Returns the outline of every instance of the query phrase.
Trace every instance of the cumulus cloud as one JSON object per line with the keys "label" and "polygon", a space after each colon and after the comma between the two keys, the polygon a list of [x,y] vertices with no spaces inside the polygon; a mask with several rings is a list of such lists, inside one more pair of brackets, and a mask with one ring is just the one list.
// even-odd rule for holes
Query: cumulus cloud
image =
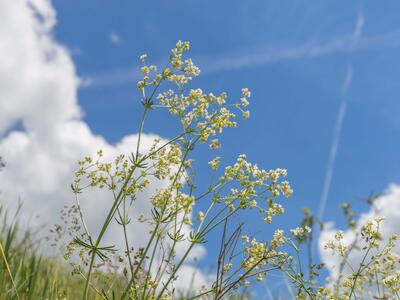
{"label": "cumulus cloud", "polygon": [[[94,134],[81,117],[82,113],[77,98],[77,90],[81,82],[76,74],[75,65],[68,50],[57,42],[51,33],[56,23],[56,13],[49,0],[0,0],[0,53],[3,58],[0,62],[0,153],[7,166],[0,174],[1,201],[5,201],[9,208],[15,207],[18,198],[22,198],[24,206],[23,213],[25,218],[36,217],[31,220],[32,225],[53,224],[59,221],[59,211],[64,205],[73,203],[73,197],[69,185],[72,181],[74,171],[77,167],[76,161],[86,155],[92,155],[100,148],[104,150],[107,159],[122,153],[129,154],[136,148],[137,135],[128,135],[115,145],[108,143],[104,137]],[[92,191],[81,202],[88,219],[88,226],[94,230],[104,216],[111,199],[103,193]],[[148,213],[151,208],[147,198],[158,188],[162,188],[167,182],[158,182],[137,199],[137,210],[132,212],[132,220],[136,220],[140,212]],[[135,246],[141,246],[146,242],[147,226],[134,221],[131,225],[136,231],[131,230],[130,238]],[[156,136],[145,134],[142,138],[142,151],[148,149]],[[197,271],[196,283],[200,285],[206,282],[206,276]],[[109,240],[118,236],[112,227],[105,238]],[[204,248],[198,247],[194,255],[201,257],[204,253]],[[196,269],[191,265],[186,265],[182,272],[191,272]]]}
{"label": "cumulus cloud", "polygon": [[[356,227],[358,232],[366,222],[373,219],[378,216],[382,216],[385,218],[381,225],[381,230],[383,241],[387,241],[392,234],[400,235],[400,185],[391,184],[386,192],[375,200],[369,211],[361,214],[357,221]],[[332,277],[335,278],[340,274],[338,269],[341,261],[341,258],[336,255],[332,255],[332,251],[323,249],[325,244],[329,241],[334,239],[334,235],[339,229],[335,228],[335,224],[331,222],[326,224],[325,223],[325,228],[321,233],[319,240],[319,250],[321,259],[326,265],[329,270]],[[362,259],[364,253],[360,251],[353,251],[349,256],[348,261],[350,266],[355,267],[359,265]],[[343,240],[346,245],[351,245],[355,240],[355,234],[352,230],[344,231],[344,238]],[[345,266],[344,273],[347,274],[351,271],[348,266]],[[395,250],[400,252],[400,248]]]}

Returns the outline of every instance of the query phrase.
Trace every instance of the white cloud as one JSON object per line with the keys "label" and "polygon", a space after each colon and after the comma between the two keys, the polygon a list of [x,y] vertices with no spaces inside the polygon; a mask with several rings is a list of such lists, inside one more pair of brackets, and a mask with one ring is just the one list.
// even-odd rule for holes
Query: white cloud
{"label": "white cloud", "polygon": [[115,44],[119,44],[121,40],[119,35],[117,33],[113,32],[111,32],[109,36],[109,38],[111,42],[111,43]]}
{"label": "white cloud", "polygon": [[[385,242],[393,234],[400,235],[400,185],[392,184],[384,194],[376,199],[373,205],[369,211],[360,215],[356,226],[359,231],[366,222],[373,219],[378,216],[382,216],[386,219],[381,224],[381,232]],[[333,222],[325,224],[325,228],[321,233],[319,240],[319,252],[322,260],[326,265],[331,274],[335,279],[338,275],[338,267],[340,264],[341,259],[336,255],[332,255],[331,250],[324,250],[323,247],[329,240],[333,240],[335,234],[338,230]],[[363,253],[354,250],[348,259],[350,265],[354,268],[358,266],[362,259]],[[345,244],[349,245],[354,242],[355,236],[354,232],[350,230],[344,231],[344,240]],[[343,273],[347,274],[351,270],[346,266]],[[396,251],[400,252],[400,251],[397,247]]]}
{"label": "white cloud", "polygon": [[[73,173],[77,166],[76,161],[86,155],[92,155],[101,147],[109,158],[121,153],[129,154],[136,146],[137,135],[126,136],[116,145],[109,144],[102,136],[93,134],[88,126],[81,118],[81,111],[77,98],[77,90],[82,81],[77,77],[75,67],[70,54],[66,48],[56,42],[52,36],[52,30],[56,22],[56,13],[49,0],[0,0],[0,55],[4,58],[0,62],[0,153],[7,165],[0,175],[1,200],[5,201],[9,208],[15,207],[19,196],[23,201],[25,218],[40,216],[32,221],[34,225],[46,223],[53,224],[59,221],[59,211],[65,204],[73,204],[73,197],[69,185],[73,179]],[[110,204],[108,195],[94,191],[82,198],[82,205],[88,218],[89,226],[94,232]],[[149,213],[150,208],[148,197],[157,187],[161,188],[166,182],[158,182],[145,194],[138,197],[136,209],[132,214],[132,220],[136,220],[140,212]],[[130,237],[135,246],[144,245],[148,228],[144,225],[134,221],[130,226],[136,230],[131,232]],[[144,134],[142,150],[148,149],[156,136]],[[116,228],[111,228],[106,238],[109,242],[117,237]],[[198,272],[196,287],[206,282],[206,276]],[[201,257],[204,253],[204,248],[198,246],[194,255]],[[190,265],[184,265],[183,276],[185,270],[192,272],[195,268]],[[23,129],[16,130],[16,124],[22,124]],[[184,287],[186,283],[183,279],[182,284],[178,286]],[[178,254],[184,249],[178,249]]]}

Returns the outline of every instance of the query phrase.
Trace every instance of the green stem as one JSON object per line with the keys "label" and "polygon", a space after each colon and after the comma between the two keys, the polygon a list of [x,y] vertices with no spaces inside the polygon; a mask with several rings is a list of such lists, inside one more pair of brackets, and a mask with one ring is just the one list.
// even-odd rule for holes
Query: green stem
{"label": "green stem", "polygon": [[[123,227],[124,238],[125,242],[126,251],[127,253],[129,266],[131,274],[131,277],[133,281],[133,284],[136,285],[135,283],[135,279],[133,275],[133,264],[132,264],[130,251],[128,238],[127,235],[126,222],[125,215],[126,217],[125,206],[125,200],[123,206],[124,210],[123,212],[124,218],[123,220],[119,210],[119,209],[117,210]],[[136,289],[134,290],[135,294],[135,295],[137,299],[137,293]]]}
{"label": "green stem", "polygon": [[[193,247],[196,243],[195,241],[192,241],[189,247],[186,251],[184,255],[181,259],[171,275],[169,277],[167,281],[164,285],[161,291],[158,295],[156,299],[156,300],[160,299],[164,291],[167,289],[168,285],[174,277],[180,267],[186,259]],[[206,227],[201,231],[197,230],[198,234],[200,232],[202,236],[206,234],[212,230],[227,218],[231,216],[236,210],[229,214],[210,228],[208,230],[208,226],[212,223],[208,223]],[[224,211],[222,209],[220,212]]]}
{"label": "green stem", "polygon": [[[155,253],[157,249],[158,244],[160,240],[160,238],[158,237],[154,246],[150,262],[145,279],[145,284],[143,288],[142,298],[143,300],[146,299],[147,297],[145,299],[147,285],[149,279],[148,279],[151,275],[150,276],[151,269],[155,255]],[[150,294],[150,291],[149,292]]]}
{"label": "green stem", "polygon": [[138,159],[140,147],[141,137],[143,131],[144,125],[145,120],[147,115],[148,109],[149,108],[145,107],[144,112],[142,116],[141,123],[140,122],[140,127],[138,135],[137,145],[136,150],[136,154],[135,158]]}
{"label": "green stem", "polygon": [[369,253],[372,248],[370,245],[366,252],[360,264],[359,269],[358,269],[353,282],[350,292],[349,296],[349,300],[350,300],[354,292],[356,284],[357,281],[359,276],[360,276],[363,265]]}
{"label": "green stem", "polygon": [[169,284],[175,276],[180,267],[186,259],[188,255],[192,249],[195,244],[193,241],[177,265],[167,281],[164,285],[162,289],[158,295],[156,299],[157,300],[159,300],[167,288]]}
{"label": "green stem", "polygon": [[285,269],[280,268],[283,272],[289,276],[293,281],[298,283],[301,289],[303,289],[309,296],[312,300],[315,300],[315,298],[308,290],[304,284],[304,282],[300,281],[295,277],[297,276],[294,276],[287,271],[283,270]]}
{"label": "green stem", "polygon": [[199,294],[186,299],[187,300],[192,300],[203,296],[208,294],[215,291],[213,289],[212,290],[211,288],[210,290],[203,292]]}
{"label": "green stem", "polygon": [[15,294],[18,300],[20,299],[17,288],[14,281],[9,265],[6,257],[4,249],[1,242],[0,243],[0,249],[1,255],[3,259],[9,276],[12,283],[13,289],[14,287]]}
{"label": "green stem", "polygon": [[[157,276],[157,281],[161,280],[166,270],[172,259],[173,254],[178,240],[174,239],[173,244],[169,252],[167,260],[166,260],[162,270],[161,270]],[[181,232],[184,222],[182,221],[179,228],[175,233],[180,232]],[[183,217],[184,219],[186,216],[186,212]],[[156,287],[158,284],[157,282]]]}
{"label": "green stem", "polygon": [[[146,246],[144,253],[143,253],[139,263],[136,268],[134,275],[135,276],[136,276],[138,271],[140,268],[153,241],[157,231],[158,231],[160,225],[160,221],[159,221],[158,221],[149,241]],[[183,158],[180,164],[180,166],[172,183],[171,186],[174,186],[177,180],[179,175],[182,170],[183,166],[191,147],[188,147],[185,151]],[[123,300],[126,296],[132,283],[132,279],[131,279],[121,297]],[[160,220],[162,219],[167,208],[167,203],[166,201],[162,209],[161,214]],[[197,142],[198,138],[194,141]],[[146,156],[150,158],[150,155]],[[187,133],[183,133],[182,135],[186,134]]]}
{"label": "green stem", "polygon": [[[136,168],[136,164],[132,169],[128,175],[113,204],[107,216],[96,241],[94,245],[93,246],[93,250],[95,250],[99,245],[105,232],[115,213],[121,202],[121,198],[123,194],[125,191],[125,189],[134,173],[134,172]],[[89,289],[88,289],[90,281],[96,254],[96,251],[92,251],[92,253],[88,272],[84,290],[83,300],[87,300],[88,294]]]}
{"label": "green stem", "polygon": [[235,209],[235,210],[231,212],[216,223],[212,226],[209,228],[207,228],[208,226],[205,227],[203,232],[202,235],[206,235],[207,234],[211,231],[216,227],[226,220],[235,213],[237,212],[237,209]]}

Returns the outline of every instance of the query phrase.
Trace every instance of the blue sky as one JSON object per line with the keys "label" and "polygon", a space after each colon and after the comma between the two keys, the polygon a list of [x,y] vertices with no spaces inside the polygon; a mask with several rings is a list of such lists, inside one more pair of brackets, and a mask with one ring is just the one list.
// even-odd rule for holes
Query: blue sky
{"label": "blue sky", "polygon": [[[341,202],[350,201],[361,211],[368,209],[360,200],[372,194],[385,191],[390,184],[400,184],[400,118],[400,86],[398,82],[400,75],[400,19],[398,15],[400,4],[396,1],[369,1],[186,1],[80,1],[54,0],[52,4],[57,12],[57,24],[52,32],[55,40],[69,49],[78,74],[86,83],[78,91],[78,100],[86,121],[93,132],[105,137],[109,143],[118,143],[123,137],[136,132],[141,111],[139,94],[136,89],[138,58],[142,53],[148,53],[150,62],[162,63],[177,40],[189,40],[192,46],[191,56],[204,72],[193,84],[207,91],[219,92],[226,91],[233,98],[238,98],[241,87],[248,87],[252,91],[251,118],[236,129],[226,131],[223,139],[223,161],[229,165],[240,153],[246,153],[249,159],[264,168],[282,167],[288,169],[290,181],[295,192],[292,198],[282,201],[288,213],[276,220],[279,227],[292,228],[301,220],[300,207],[309,207],[318,214],[324,187],[328,193],[324,219],[334,221],[341,227],[342,221],[338,207]],[[170,137],[175,127],[173,119],[156,111],[146,124],[145,132]],[[203,146],[196,153],[198,180],[202,184],[209,179],[207,163],[212,156]],[[263,226],[248,227],[252,234],[269,237],[273,227]],[[246,216],[237,222],[251,220],[251,216]],[[11,155],[9,170],[13,168]],[[204,267],[212,262],[205,260]]]}
{"label": "blue sky", "polygon": [[[250,159],[265,167],[281,166],[288,169],[296,193],[287,206],[292,221],[298,219],[298,207],[318,207],[326,174],[335,125],[341,101],[345,98],[347,102],[326,210],[326,219],[337,220],[338,204],[343,201],[353,201],[359,206],[358,199],[371,193],[383,191],[389,184],[400,181],[398,170],[400,165],[399,142],[400,122],[398,116],[400,108],[398,79],[400,74],[399,53],[400,21],[396,13],[399,4],[394,1],[387,1],[384,6],[376,2],[312,1],[305,2],[291,1],[232,1],[228,3],[211,1],[154,1],[150,3],[127,1],[102,2],[98,1],[54,1],[59,18],[54,36],[71,50],[80,77],[92,79],[92,84],[79,90],[79,101],[85,113],[85,118],[94,132],[102,134],[111,142],[116,142],[123,136],[135,130],[141,108],[135,86],[137,57],[146,51],[152,61],[158,63],[166,59],[169,50],[178,39],[191,41],[192,49],[191,54],[205,72],[194,84],[210,91],[226,91],[235,97],[242,86],[249,87],[253,93],[250,120],[225,134],[223,155],[227,162],[240,153],[246,153]],[[169,137],[172,127],[170,118],[152,118],[145,131]],[[352,79],[347,91],[343,96],[343,86],[349,67],[352,71]],[[351,46],[353,34],[359,35],[357,44]],[[112,41],[111,35],[118,36],[118,42]],[[207,154],[200,152],[200,160]]]}

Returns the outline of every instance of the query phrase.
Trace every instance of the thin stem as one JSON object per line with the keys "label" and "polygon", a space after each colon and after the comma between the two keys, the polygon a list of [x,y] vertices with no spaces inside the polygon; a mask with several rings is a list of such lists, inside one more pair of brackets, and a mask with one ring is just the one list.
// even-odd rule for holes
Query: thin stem
{"label": "thin stem", "polygon": [[159,300],[168,286],[171,281],[175,276],[178,270],[183,263],[186,259],[189,253],[192,249],[195,244],[195,242],[192,242],[182,258],[177,265],[162,289],[158,295],[156,299],[157,300]]}
{"label": "thin stem", "polygon": [[378,295],[379,299],[381,296],[380,287],[378,279],[378,276],[376,268],[374,269],[375,273],[375,280],[377,288]]}
{"label": "thin stem", "polygon": [[[105,234],[106,230],[114,215],[118,207],[121,202],[121,198],[125,190],[125,189],[134,173],[136,169],[136,164],[131,170],[126,179],[116,198],[115,199],[114,203],[109,212],[94,245],[93,246],[93,250],[97,248],[99,245],[104,234]],[[85,284],[83,300],[86,300],[88,296],[88,287],[90,282],[91,274],[93,270],[94,260],[95,262],[96,251],[92,251],[92,253],[86,282]]]}
{"label": "thin stem", "polygon": [[[162,208],[160,220],[158,221],[154,230],[147,245],[146,246],[145,250],[141,257],[140,261],[136,268],[134,275],[136,276],[136,275],[142,264],[150,247],[159,228],[161,220],[167,208],[167,203],[166,201]],[[177,181],[179,177],[179,175],[182,170],[183,166],[191,147],[186,147],[184,155],[174,179],[171,185],[172,186],[174,186]],[[132,279],[128,284],[123,294],[122,295],[121,299],[124,299],[126,296],[132,283]],[[196,138],[194,143],[198,141],[199,138]]]}
{"label": "thin stem", "polygon": [[[173,244],[169,252],[167,260],[166,260],[162,270],[157,276],[157,284],[158,286],[158,281],[161,280],[168,266],[171,262],[172,257],[178,240],[174,239]],[[184,222],[182,221],[179,228],[176,232],[181,232],[182,228],[183,228]],[[185,215],[182,217],[185,218],[186,216],[186,212]]]}
{"label": "thin stem", "polygon": [[[107,300],[99,290],[92,284],[90,284],[90,286],[102,299]],[[85,280],[87,279],[85,275],[78,269],[79,275],[81,275],[81,277]],[[50,299],[52,299],[51,297]]]}
{"label": "thin stem", "polygon": [[348,258],[351,252],[356,246],[358,242],[358,235],[357,233],[354,239],[354,240],[342,260],[339,266],[339,274],[335,284],[337,287],[340,283],[340,280],[343,273],[344,268],[346,265],[347,264],[354,273],[353,267],[348,263]]}
{"label": "thin stem", "polygon": [[84,219],[80,204],[79,197],[78,198],[78,193],[75,193],[75,198],[76,202],[80,217],[82,223],[85,231],[88,237],[90,243],[93,247],[92,242],[92,238],[89,232],[88,228]]}
{"label": "thin stem", "polygon": [[239,210],[235,209],[223,218],[220,220],[215,224],[209,228],[207,229],[208,226],[207,225],[204,229],[204,233],[203,231],[202,235],[206,235],[207,234],[214,229],[220,224],[226,220],[231,216]]}
{"label": "thin stem", "polygon": [[305,286],[303,282],[298,280],[296,277],[297,276],[294,276],[287,271],[282,268],[280,268],[283,272],[289,276],[293,281],[298,283],[300,287],[300,289],[302,289],[308,294],[311,299],[315,300],[315,298],[309,291]]}
{"label": "thin stem", "polygon": [[310,279],[313,271],[312,263],[313,255],[312,243],[313,239],[313,229],[312,229],[307,242],[308,266],[308,270],[309,274],[308,275]]}
{"label": "thin stem", "polygon": [[148,109],[148,107],[145,107],[144,110],[140,124],[140,128],[139,130],[137,143],[136,152],[136,159],[138,159],[139,155],[140,146],[141,138],[144,126],[144,123],[147,115]]}
{"label": "thin stem", "polygon": [[207,291],[206,291],[192,297],[185,299],[188,300],[192,300],[206,295],[212,292],[215,292],[213,291],[215,290],[211,289]]}
{"label": "thin stem", "polygon": [[[104,234],[116,211],[116,210],[121,202],[121,198],[124,192],[126,187],[131,179],[133,175],[137,165],[141,163],[174,141],[187,133],[185,132],[176,137],[142,158],[132,169],[128,175],[115,200],[113,205],[110,210],[103,225],[99,235],[93,247],[93,248],[97,248]],[[88,288],[93,267],[96,253],[96,251],[93,251],[89,266],[87,278],[85,285],[83,300],[86,300],[88,296]],[[131,278],[130,284],[132,284],[132,280]]]}
{"label": "thin stem", "polygon": [[5,263],[6,268],[8,273],[16,295],[18,300],[20,299],[17,288],[14,281],[9,265],[7,260],[1,241],[0,243],[0,251],[2,256]]}
{"label": "thin stem", "polygon": [[[158,244],[160,240],[160,238],[158,237],[154,246],[152,254],[145,279],[145,284],[143,288],[142,299],[145,299],[148,297],[145,298],[146,290],[148,282],[149,279],[148,279],[151,275],[150,276],[151,269],[155,255],[155,253],[157,249]],[[151,290],[151,288],[149,292],[150,294]]]}
{"label": "thin stem", "polygon": [[359,266],[359,268],[355,276],[350,292],[349,296],[349,300],[350,300],[354,292],[357,280],[358,280],[358,278],[361,274],[361,272],[363,268],[364,263],[369,253],[372,248],[371,245],[370,245],[365,254]]}
{"label": "thin stem", "polygon": [[86,300],[88,296],[89,291],[88,288],[90,284],[91,286],[90,280],[95,258],[95,252],[94,250],[91,256],[89,267],[88,274],[87,273],[86,279],[84,293],[83,299]]}
{"label": "thin stem", "polygon": [[258,261],[241,276],[235,281],[232,283],[225,286],[221,291],[222,292],[220,295],[216,295],[216,300],[220,299],[234,287],[242,280],[246,278],[246,276],[252,272],[261,262],[265,260],[265,256],[264,256]]}
{"label": "thin stem", "polygon": [[[124,209],[123,213],[124,217],[123,219],[122,217],[118,207],[118,214],[120,218],[123,229],[125,244],[127,257],[128,257],[129,268],[131,273],[131,277],[133,281],[134,286],[135,284],[135,279],[133,275],[133,266],[131,258],[129,243],[127,235],[126,221],[125,202],[124,200],[123,210]],[[135,294],[135,295],[137,299],[137,293],[136,289],[134,290]]]}
{"label": "thin stem", "polygon": [[[195,241],[192,241],[189,247],[186,251],[184,255],[170,276],[166,283],[165,283],[163,288],[156,298],[156,300],[160,299],[163,293],[166,289],[168,285],[174,277],[178,270],[185,260],[191,250],[196,243]],[[207,229],[210,224],[209,222],[206,227],[201,231],[196,232],[203,236],[212,230],[222,222],[231,216],[236,210],[235,210],[224,218],[218,222],[209,229],[207,231]]]}

